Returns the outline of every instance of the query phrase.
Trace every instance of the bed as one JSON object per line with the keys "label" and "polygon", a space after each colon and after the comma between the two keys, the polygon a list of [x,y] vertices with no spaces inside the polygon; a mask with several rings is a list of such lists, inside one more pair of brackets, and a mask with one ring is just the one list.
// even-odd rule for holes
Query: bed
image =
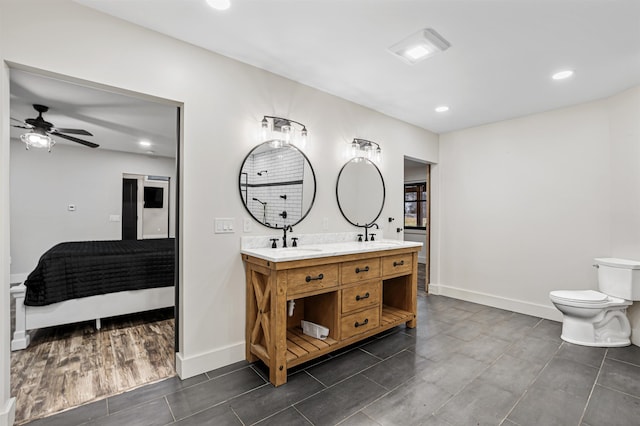
{"label": "bed", "polygon": [[58,244],[43,254],[36,267],[22,284],[12,287],[10,291],[16,302],[16,327],[11,343],[11,350],[25,349],[29,344],[28,330],[91,320],[95,320],[97,329],[101,328],[100,319],[110,317],[175,306],[174,292],[175,238],[165,239],[68,242]]}

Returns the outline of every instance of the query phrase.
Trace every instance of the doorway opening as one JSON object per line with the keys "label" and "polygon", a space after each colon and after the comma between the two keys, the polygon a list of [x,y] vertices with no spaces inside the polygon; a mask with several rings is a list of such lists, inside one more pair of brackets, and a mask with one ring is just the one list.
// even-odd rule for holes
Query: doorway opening
{"label": "doorway opening", "polygon": [[[24,349],[12,344],[16,350],[11,353],[11,395],[16,397],[16,423],[23,423],[174,375],[178,336],[178,218],[180,107],[178,103],[27,68],[11,68],[9,72],[11,131],[10,135],[11,259],[11,294],[25,294],[24,280],[36,269],[41,257],[55,246],[66,243],[103,242],[109,243],[122,241],[124,236],[123,179],[143,180],[142,189],[131,197],[142,198],[142,207],[135,212],[144,223],[134,225],[135,236],[128,228],[125,235],[132,240],[168,240],[168,257],[163,265],[172,271],[165,287],[119,291],[106,294],[136,294],[131,298],[122,299],[124,306],[135,299],[123,312],[90,319],[64,319],[80,311],[69,308],[59,310],[56,319],[34,327],[30,315],[42,306],[20,305],[25,317],[17,322],[18,298],[11,297],[12,335],[20,322],[31,339],[23,339]],[[46,119],[60,129],[83,129],[82,138],[100,146],[95,147],[52,136],[56,143],[49,152],[33,147],[27,151],[19,136],[30,131],[28,119],[33,118],[34,105],[47,105]],[[160,305],[146,302],[146,291],[162,293]],[[88,297],[48,303],[43,308],[50,309],[80,300]],[[34,383],[65,383],[65,392],[48,386],[33,386]],[[56,350],[47,350],[46,345],[55,346]],[[145,198],[145,187],[151,188]]]}
{"label": "doorway opening", "polygon": [[404,162],[404,237],[405,241],[423,242],[422,250],[418,253],[418,284],[419,289],[428,293],[429,278],[430,236],[431,219],[430,208],[431,201],[430,188],[430,166],[427,162],[405,157]]}

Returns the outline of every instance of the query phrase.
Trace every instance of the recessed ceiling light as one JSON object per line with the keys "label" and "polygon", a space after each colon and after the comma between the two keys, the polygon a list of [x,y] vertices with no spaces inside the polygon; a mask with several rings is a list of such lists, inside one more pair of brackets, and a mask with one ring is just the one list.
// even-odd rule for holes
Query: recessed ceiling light
{"label": "recessed ceiling light", "polygon": [[206,0],[207,4],[211,7],[217,10],[225,10],[229,9],[230,5],[230,0]]}
{"label": "recessed ceiling light", "polygon": [[139,144],[143,147],[150,147],[152,145],[151,142],[144,140],[142,141],[140,141]]}
{"label": "recessed ceiling light", "polygon": [[449,107],[445,105],[442,105],[435,108],[436,113],[437,112],[445,112],[449,111],[450,108]]}
{"label": "recessed ceiling light", "polygon": [[555,80],[560,80],[568,78],[574,75],[574,71],[572,70],[562,70],[564,71],[560,71],[552,75],[552,79]]}
{"label": "recessed ceiling light", "polygon": [[389,48],[391,52],[397,55],[410,64],[413,64],[441,52],[446,50],[452,45],[434,30],[430,28],[426,28],[412,34]]}

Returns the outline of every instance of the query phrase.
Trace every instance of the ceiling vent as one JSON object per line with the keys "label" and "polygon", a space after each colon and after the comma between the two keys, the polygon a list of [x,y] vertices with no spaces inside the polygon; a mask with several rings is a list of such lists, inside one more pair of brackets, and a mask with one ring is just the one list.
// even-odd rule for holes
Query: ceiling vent
{"label": "ceiling vent", "polygon": [[409,64],[414,64],[443,51],[447,50],[452,45],[432,28],[425,28],[407,37],[389,48],[389,50]]}

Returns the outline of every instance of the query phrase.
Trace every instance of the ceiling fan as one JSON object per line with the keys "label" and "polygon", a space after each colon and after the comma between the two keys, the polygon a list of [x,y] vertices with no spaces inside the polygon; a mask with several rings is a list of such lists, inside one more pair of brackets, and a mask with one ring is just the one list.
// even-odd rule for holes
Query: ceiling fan
{"label": "ceiling fan", "polygon": [[63,138],[86,146],[92,148],[96,148],[100,146],[95,143],[69,135],[73,134],[89,136],[93,136],[90,132],[80,129],[58,128],[43,118],[42,114],[48,111],[49,107],[34,103],[33,108],[39,113],[37,118],[28,118],[24,121],[13,118],[11,119],[18,122],[22,125],[12,125],[12,127],[27,129],[31,131],[20,136],[20,138],[26,145],[27,150],[32,146],[40,148],[46,148],[50,151],[55,142],[51,137],[52,136]]}

